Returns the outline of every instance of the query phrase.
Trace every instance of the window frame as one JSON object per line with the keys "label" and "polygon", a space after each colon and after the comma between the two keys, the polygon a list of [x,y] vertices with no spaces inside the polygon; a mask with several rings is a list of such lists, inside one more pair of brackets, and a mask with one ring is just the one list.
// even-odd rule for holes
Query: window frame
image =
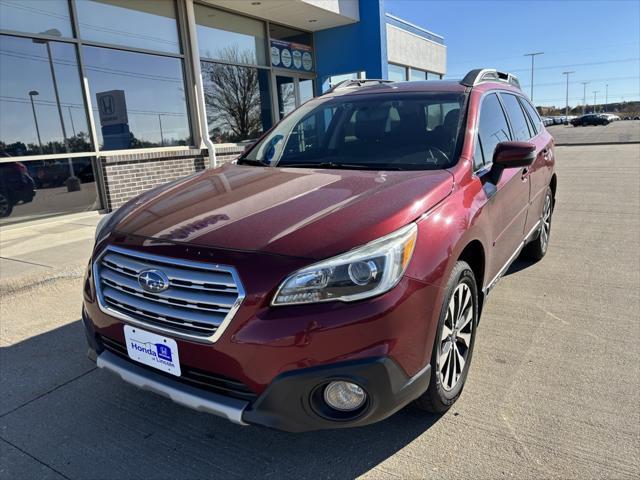
{"label": "window frame", "polygon": [[[479,106],[477,116],[477,127],[474,136],[473,151],[473,155],[475,155],[476,147],[479,141],[480,129],[480,120],[484,102],[487,96],[494,94],[497,98],[506,121],[509,132],[510,140],[514,139],[511,125],[502,100],[499,94],[502,90],[496,88],[483,92],[479,100]],[[485,160],[484,155],[484,151],[481,145],[481,150],[483,154],[483,158],[482,167],[478,168],[475,168],[475,162],[473,157],[471,161],[472,174],[479,178],[487,174],[491,169],[493,165],[493,158],[488,164]]]}
{"label": "window frame", "polygon": [[[512,141],[521,141],[528,142],[536,136],[532,134],[530,123],[528,120],[528,116],[525,111],[523,107],[517,97],[519,96],[507,91],[500,91],[500,98],[510,129],[511,133]],[[505,100],[502,95],[512,95],[515,99],[517,105],[523,115],[529,136],[528,138],[523,140],[515,139],[514,128],[513,124],[508,112],[508,108]]]}
{"label": "window frame", "polygon": [[387,77],[389,77],[388,70],[389,66],[399,67],[403,69],[404,69],[404,79],[401,81],[408,81],[409,73],[409,67],[405,65],[398,64],[390,62],[388,62],[387,73]]}
{"label": "window frame", "polygon": [[[531,126],[534,130],[535,134],[530,138],[533,139],[540,135],[543,129],[543,123],[541,118],[537,110],[529,100],[525,97],[521,95],[518,95],[521,105],[527,117],[531,121]],[[534,112],[538,115],[534,118],[532,118],[528,108],[525,107],[529,105]]]}

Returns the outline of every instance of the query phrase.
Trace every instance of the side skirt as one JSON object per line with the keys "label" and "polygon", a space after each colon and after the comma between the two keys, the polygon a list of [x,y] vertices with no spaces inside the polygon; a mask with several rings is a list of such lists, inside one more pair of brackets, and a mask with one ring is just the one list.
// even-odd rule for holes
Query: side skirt
{"label": "side skirt", "polygon": [[538,230],[541,224],[541,220],[539,220],[525,237],[495,277],[489,283],[483,290],[483,292],[485,299],[497,284],[500,279],[509,268],[521,252],[524,247],[530,239],[534,237]]}

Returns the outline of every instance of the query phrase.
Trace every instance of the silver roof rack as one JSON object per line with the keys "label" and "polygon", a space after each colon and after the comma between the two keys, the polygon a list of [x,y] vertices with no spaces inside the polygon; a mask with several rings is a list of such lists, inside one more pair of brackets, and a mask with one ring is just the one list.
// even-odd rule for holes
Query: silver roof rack
{"label": "silver roof rack", "polygon": [[460,82],[460,84],[468,87],[472,87],[483,82],[499,82],[509,84],[520,89],[520,84],[518,78],[514,75],[506,72],[502,72],[495,69],[475,69],[468,72]]}
{"label": "silver roof rack", "polygon": [[326,94],[345,89],[350,88],[367,86],[372,85],[380,85],[394,83],[394,80],[376,79],[348,79],[338,83],[326,92],[324,93]]}

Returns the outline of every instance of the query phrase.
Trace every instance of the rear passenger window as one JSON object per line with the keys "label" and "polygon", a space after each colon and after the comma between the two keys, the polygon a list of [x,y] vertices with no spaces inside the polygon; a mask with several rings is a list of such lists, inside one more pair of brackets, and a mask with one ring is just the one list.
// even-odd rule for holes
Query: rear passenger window
{"label": "rear passenger window", "polygon": [[492,163],[493,154],[498,143],[510,140],[508,124],[501,106],[496,94],[489,94],[484,99],[481,107],[478,133],[479,141],[476,147],[475,157],[482,153],[482,160],[474,158],[474,164],[478,169],[480,165],[487,165]]}
{"label": "rear passenger window", "polygon": [[514,140],[523,141],[529,140],[532,136],[524,113],[516,96],[514,95],[502,93],[501,96],[504,102],[508,117],[509,117],[513,131]]}
{"label": "rear passenger window", "polygon": [[533,126],[534,131],[533,134],[536,135],[541,129],[541,120],[539,115],[535,108],[526,100],[520,97],[520,102],[524,107],[530,118]]}

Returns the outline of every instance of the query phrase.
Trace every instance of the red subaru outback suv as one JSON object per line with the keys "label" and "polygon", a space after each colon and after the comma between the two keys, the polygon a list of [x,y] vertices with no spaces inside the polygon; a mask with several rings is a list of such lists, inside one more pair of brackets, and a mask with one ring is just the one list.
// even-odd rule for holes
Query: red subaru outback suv
{"label": "red subaru outback suv", "polygon": [[508,267],[521,254],[539,261],[547,251],[556,185],[552,139],[513,75],[486,69],[471,71],[461,82],[441,81],[394,83],[383,81],[349,81],[300,107],[274,127],[233,164],[207,170],[143,194],[105,218],[97,229],[95,246],[84,284],[84,319],[91,355],[99,367],[117,373],[124,381],[169,397],[181,405],[222,416],[239,424],[258,424],[289,431],[358,426],[382,420],[411,402],[430,412],[445,412],[460,396],[468,373],[483,301]]}

